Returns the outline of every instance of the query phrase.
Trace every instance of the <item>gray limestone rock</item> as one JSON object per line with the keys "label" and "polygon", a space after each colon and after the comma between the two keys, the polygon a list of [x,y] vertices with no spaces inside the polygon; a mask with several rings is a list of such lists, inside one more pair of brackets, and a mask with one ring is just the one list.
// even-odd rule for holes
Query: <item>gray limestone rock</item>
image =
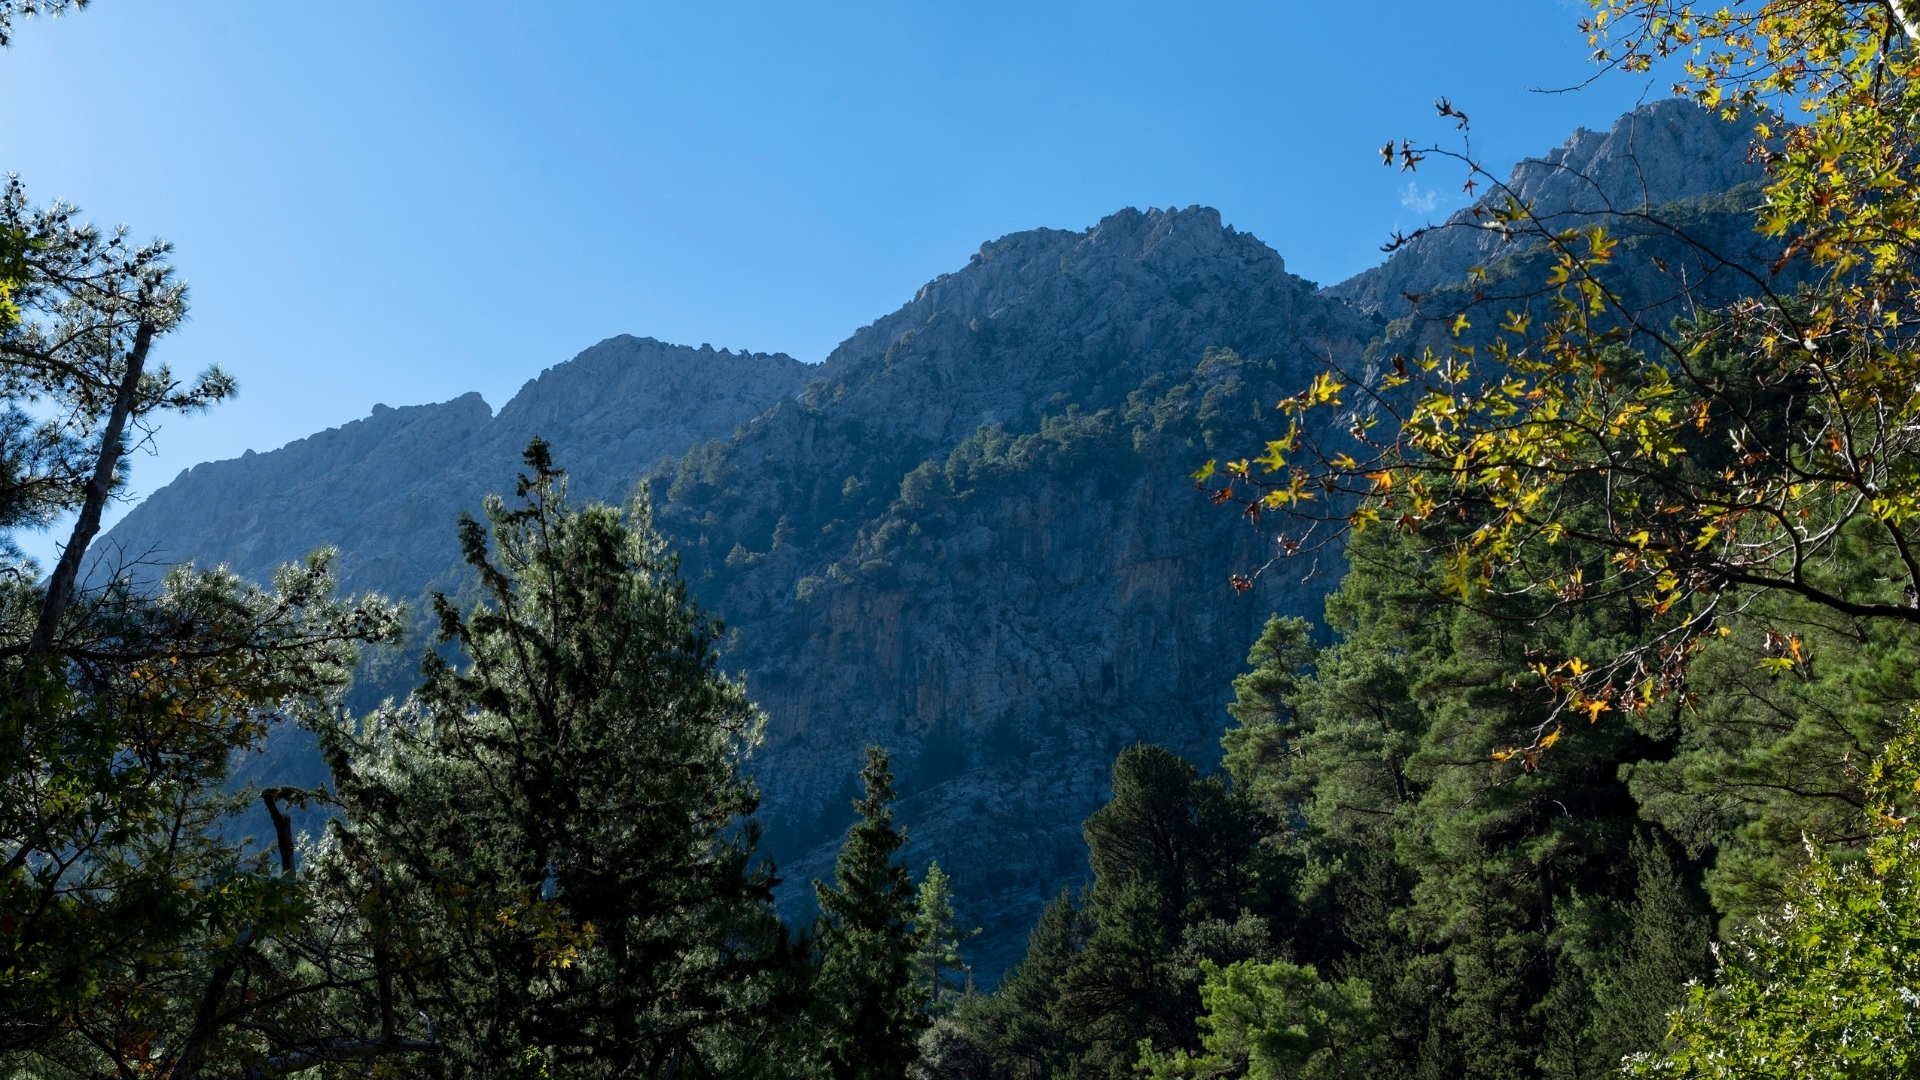
{"label": "gray limestone rock", "polygon": [[602,342],[533,379],[495,416],[476,392],[442,404],[397,408],[375,405],[370,416],[263,453],[195,466],[133,508],[103,539],[101,551],[114,562],[223,564],[256,581],[325,543],[340,548],[343,587],[411,599],[459,560],[452,527],[462,512],[477,514],[481,496],[511,489],[522,450],[536,434],[550,441],[561,459],[575,465],[575,487],[588,497],[620,501],[649,468],[703,440],[718,438],[800,388],[808,368],[791,357],[690,348],[622,335]]}
{"label": "gray limestone rock", "polygon": [[[1532,210],[1548,228],[1570,227],[1597,214],[1638,210],[1714,195],[1763,178],[1763,168],[1749,159],[1755,134],[1751,123],[1729,123],[1687,100],[1671,99],[1648,104],[1621,117],[1606,133],[1579,129],[1560,148],[1514,166],[1505,192],[1487,193],[1480,206],[1504,205],[1507,194]],[[1408,295],[1423,296],[1441,287],[1460,284],[1471,266],[1487,266],[1504,253],[1502,235],[1465,208],[1395,251],[1386,262],[1324,290],[1364,312],[1392,320],[1409,312]]]}

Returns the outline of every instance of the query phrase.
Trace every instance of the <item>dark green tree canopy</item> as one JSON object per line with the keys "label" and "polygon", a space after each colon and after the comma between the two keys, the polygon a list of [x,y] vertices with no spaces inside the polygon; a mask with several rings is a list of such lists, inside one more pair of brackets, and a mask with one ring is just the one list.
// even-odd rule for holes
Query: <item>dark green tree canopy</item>
{"label": "dark green tree canopy", "polygon": [[771,907],[770,875],[752,865],[754,790],[742,767],[762,722],[739,684],[716,670],[721,628],[698,610],[648,520],[646,505],[570,507],[546,445],[536,441],[527,450],[516,506],[491,498],[485,524],[464,520],[460,538],[483,595],[470,612],[437,597],[440,637],[458,659],[429,654],[421,689],[410,701],[329,731],[329,747],[345,818],[335,823],[338,849],[359,861],[337,872],[374,874],[364,883],[393,925],[405,927],[414,1006],[434,1020],[447,1049],[436,1066],[450,1075],[489,1075],[503,1062],[530,1062],[573,1077],[724,1074],[755,1055],[786,937]]}

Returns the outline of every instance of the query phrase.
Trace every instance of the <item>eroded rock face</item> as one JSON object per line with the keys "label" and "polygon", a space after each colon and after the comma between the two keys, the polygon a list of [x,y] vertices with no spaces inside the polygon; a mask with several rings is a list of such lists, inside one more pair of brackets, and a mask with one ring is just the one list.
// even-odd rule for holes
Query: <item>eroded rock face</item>
{"label": "eroded rock face", "polygon": [[[1727,122],[1686,100],[1672,99],[1649,104],[1624,115],[1605,133],[1580,128],[1561,147],[1515,166],[1506,184],[1512,196],[1552,228],[1571,227],[1601,212],[1624,212],[1702,198],[1763,179],[1762,167],[1749,159],[1755,135],[1752,123]],[[1412,307],[1407,295],[1423,296],[1442,286],[1457,285],[1468,267],[1488,265],[1505,252],[1501,234],[1488,227],[1492,218],[1477,218],[1465,208],[1395,252],[1385,263],[1329,288],[1326,293],[1388,320],[1407,314]],[[1505,205],[1506,193],[1489,193],[1480,206]]]}
{"label": "eroded rock face", "polygon": [[988,974],[1015,958],[1038,907],[1085,874],[1079,823],[1102,800],[1113,755],[1133,741],[1159,742],[1203,762],[1216,760],[1231,679],[1269,612],[1315,613],[1333,573],[1306,577],[1306,564],[1272,574],[1252,594],[1235,594],[1227,576],[1266,560],[1262,536],[1197,494],[1186,476],[1208,458],[1257,446],[1274,401],[1297,388],[1329,356],[1353,363],[1374,327],[1296,276],[1259,240],[1224,227],[1211,209],[1121,211],[1084,232],[1026,232],[986,245],[967,268],[928,284],[910,304],[857,333],[828,359],[804,394],[748,424],[727,444],[700,448],[664,473],[660,521],[675,537],[696,587],[740,634],[735,658],[771,720],[759,762],[770,836],[792,879],[827,876],[862,746],[875,742],[895,751],[912,859],[938,858],[961,885],[966,917],[986,928],[973,959]]}

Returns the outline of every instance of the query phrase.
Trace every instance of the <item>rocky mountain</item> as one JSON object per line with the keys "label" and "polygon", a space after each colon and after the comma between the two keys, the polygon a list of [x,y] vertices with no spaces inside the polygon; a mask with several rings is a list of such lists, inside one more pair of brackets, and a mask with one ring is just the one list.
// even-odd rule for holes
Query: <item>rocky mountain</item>
{"label": "rocky mountain", "polygon": [[[969,956],[987,981],[1017,957],[1038,907],[1086,873],[1078,823],[1101,801],[1113,755],[1132,741],[1157,741],[1205,763],[1215,759],[1232,677],[1269,612],[1315,615],[1340,566],[1283,562],[1238,594],[1227,575],[1268,561],[1268,541],[1194,492],[1186,474],[1209,457],[1244,453],[1272,436],[1271,406],[1326,363],[1357,364],[1379,338],[1399,292],[1442,285],[1485,258],[1478,239],[1421,238],[1373,274],[1324,291],[1288,272],[1280,256],[1209,209],[1122,211],[1083,231],[1037,230],[1001,238],[809,367],[787,358],[612,338],[532,380],[495,416],[474,394],[439,405],[387,410],[272,452],[195,467],[129,514],[108,538],[120,551],[159,560],[223,562],[256,577],[324,541],[341,546],[348,585],[413,599],[430,587],[455,587],[452,521],[488,491],[510,489],[518,452],[534,433],[549,439],[581,498],[622,499],[641,478],[698,594],[735,632],[729,657],[769,716],[768,741],[757,757],[770,849],[803,905],[808,877],[828,874],[864,744],[893,749],[913,862],[937,857],[959,883],[962,917],[986,929]],[[1662,104],[1516,171],[1516,185],[1577,207],[1580,189],[1555,186],[1574,173],[1618,198],[1636,176],[1648,198],[1691,197],[1747,177],[1732,161],[1737,137]],[[363,696],[405,691],[408,664],[373,672]],[[308,768],[296,734],[274,744],[271,768]]]}
{"label": "rocky mountain", "polygon": [[1227,574],[1264,560],[1262,537],[1199,497],[1185,476],[1216,449],[1249,445],[1271,405],[1331,356],[1355,360],[1374,328],[1288,271],[1259,240],[1223,226],[1213,210],[1119,212],[1086,232],[1036,231],[986,245],[967,268],[931,283],[908,306],[857,333],[828,359],[803,394],[750,423],[731,441],[698,447],[662,475],[661,523],[675,536],[698,589],[741,634],[736,657],[772,720],[762,763],[769,831],[796,878],[825,873],[847,810],[852,761],[869,741],[895,749],[915,858],[936,857],[964,882],[968,917],[987,928],[977,962],[990,971],[1012,957],[1038,905],[1084,872],[1078,822],[1101,799],[1113,753],[1138,739],[1162,742],[1205,761],[1214,757],[1230,680],[1269,611],[1314,612],[1332,575],[1275,574],[1256,592],[1236,597]]}
{"label": "rocky mountain", "polygon": [[791,357],[679,346],[623,335],[602,342],[530,380],[496,415],[476,392],[440,404],[395,408],[379,404],[363,419],[298,440],[272,452],[197,465],[148,497],[110,531],[103,549],[109,558],[153,562],[223,563],[257,581],[324,542],[339,545],[344,586],[409,598],[445,576],[460,558],[449,524],[463,511],[475,513],[485,493],[512,489],[520,452],[536,433],[559,445],[584,489],[601,498],[620,499],[640,474],[706,440],[723,438],[802,386],[812,369]]}
{"label": "rocky mountain", "polygon": [[[1763,168],[1750,158],[1755,136],[1751,124],[1729,123],[1687,101],[1670,98],[1626,113],[1604,133],[1579,128],[1563,145],[1541,157],[1518,162],[1501,190],[1489,191],[1475,206],[1462,209],[1411,239],[1382,264],[1326,289],[1326,293],[1363,311],[1390,319],[1407,315],[1414,306],[1411,299],[1460,282],[1467,267],[1489,266],[1514,247],[1478,209],[1504,206],[1509,198],[1531,209],[1543,229],[1569,228],[1596,218],[1715,197],[1763,179]],[[1750,232],[1750,214],[1743,227]]]}

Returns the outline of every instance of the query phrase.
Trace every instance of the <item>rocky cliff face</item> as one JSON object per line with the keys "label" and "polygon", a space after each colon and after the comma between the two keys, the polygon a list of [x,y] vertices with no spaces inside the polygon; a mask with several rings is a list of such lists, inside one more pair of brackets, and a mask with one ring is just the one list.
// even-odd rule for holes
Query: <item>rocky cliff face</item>
{"label": "rocky cliff face", "polygon": [[[1122,211],[1083,231],[1033,230],[984,245],[967,266],[925,285],[909,304],[857,331],[821,365],[615,337],[531,381],[496,417],[474,394],[435,406],[386,410],[271,453],[195,467],[130,514],[109,536],[124,552],[229,564],[255,577],[325,541],[341,546],[348,585],[408,598],[455,583],[452,521],[489,491],[510,489],[520,450],[534,433],[551,440],[579,496],[615,500],[651,477],[658,520],[678,549],[697,594],[737,633],[729,659],[769,714],[768,741],[756,758],[771,849],[802,904],[807,878],[828,874],[864,744],[893,749],[913,862],[937,857],[959,883],[962,917],[985,928],[969,957],[988,981],[1018,955],[1038,907],[1085,874],[1079,822],[1101,801],[1113,756],[1131,741],[1158,741],[1203,762],[1215,760],[1232,678],[1270,611],[1314,615],[1340,567],[1279,564],[1249,593],[1235,594],[1226,575],[1268,561],[1262,536],[1195,493],[1186,474],[1209,457],[1241,454],[1272,436],[1271,407],[1327,362],[1358,364],[1402,292],[1443,286],[1485,259],[1484,236],[1462,229],[1421,238],[1377,271],[1323,292],[1287,272],[1279,255],[1206,209]],[[1745,177],[1743,138],[1658,105],[1603,136],[1583,132],[1554,156],[1515,172],[1518,187],[1573,208],[1591,187],[1616,204],[1703,194]],[[274,744],[269,767],[297,771],[303,760],[298,734]],[[405,690],[405,664],[373,675],[367,694]]]}
{"label": "rocky cliff face", "polygon": [[1252,446],[1268,409],[1329,357],[1355,361],[1374,328],[1297,277],[1260,241],[1225,227],[1211,209],[1116,213],[1086,232],[1037,231],[986,244],[968,267],[931,283],[907,306],[857,333],[828,359],[805,392],[745,426],[733,440],[697,448],[664,473],[660,520],[677,541],[697,588],[741,635],[735,657],[772,720],[760,760],[770,832],[793,878],[827,874],[861,746],[878,742],[896,752],[913,859],[939,858],[962,884],[968,917],[986,928],[975,961],[992,972],[1014,957],[1039,905],[1085,872],[1078,823],[1101,799],[1113,755],[1131,741],[1158,741],[1204,761],[1215,758],[1231,678],[1269,611],[1314,612],[1332,575],[1275,574],[1254,594],[1235,595],[1227,575],[1263,560],[1260,536],[1197,495],[1185,475],[1223,446]]}

